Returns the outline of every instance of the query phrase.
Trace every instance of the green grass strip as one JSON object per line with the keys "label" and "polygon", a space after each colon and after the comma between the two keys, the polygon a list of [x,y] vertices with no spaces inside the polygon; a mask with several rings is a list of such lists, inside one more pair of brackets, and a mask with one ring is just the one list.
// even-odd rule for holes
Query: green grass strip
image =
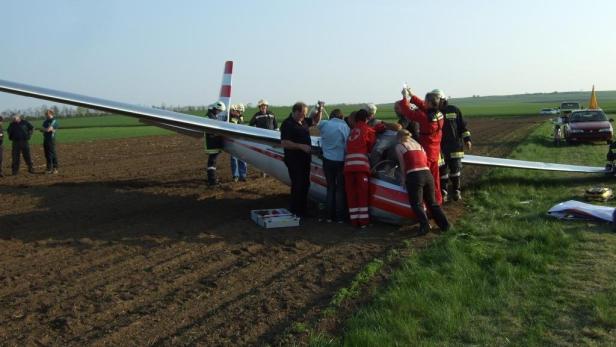
{"label": "green grass strip", "polygon": [[[468,206],[467,213],[457,224],[454,230],[437,239],[429,248],[408,257],[383,290],[376,294],[373,303],[357,312],[346,324],[343,336],[333,339],[315,332],[311,345],[384,346],[533,345],[609,345],[616,342],[615,325],[616,234],[605,224],[559,221],[546,216],[546,211],[557,202],[580,197],[587,187],[599,184],[614,185],[608,178],[568,174],[506,169],[494,169],[468,191],[464,201]],[[606,150],[605,145],[583,145],[567,147],[554,147],[550,140],[550,124],[538,128],[513,155],[522,159],[602,165]]]}

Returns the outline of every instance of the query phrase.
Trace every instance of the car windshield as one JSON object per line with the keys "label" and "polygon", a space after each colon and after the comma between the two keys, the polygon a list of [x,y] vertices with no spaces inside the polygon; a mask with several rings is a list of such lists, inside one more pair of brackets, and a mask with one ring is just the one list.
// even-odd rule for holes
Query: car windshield
{"label": "car windshield", "polygon": [[570,122],[588,122],[603,121],[607,121],[607,119],[604,113],[600,111],[587,111],[583,112],[573,112],[570,116]]}
{"label": "car windshield", "polygon": [[561,105],[561,109],[579,109],[579,103],[562,103]]}

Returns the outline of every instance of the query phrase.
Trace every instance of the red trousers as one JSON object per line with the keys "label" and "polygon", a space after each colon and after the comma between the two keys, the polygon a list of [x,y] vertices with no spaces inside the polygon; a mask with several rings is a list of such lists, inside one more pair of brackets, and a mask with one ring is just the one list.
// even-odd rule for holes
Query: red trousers
{"label": "red trousers", "polygon": [[442,205],[442,195],[440,181],[439,166],[438,157],[435,161],[431,161],[429,157],[428,162],[428,166],[432,175],[434,179],[435,195],[437,201],[439,205]]}
{"label": "red trousers", "polygon": [[344,180],[347,199],[347,203],[349,210],[349,215],[350,221],[353,226],[369,225],[369,212],[368,208],[369,196],[369,174],[365,172],[349,172],[344,174]]}

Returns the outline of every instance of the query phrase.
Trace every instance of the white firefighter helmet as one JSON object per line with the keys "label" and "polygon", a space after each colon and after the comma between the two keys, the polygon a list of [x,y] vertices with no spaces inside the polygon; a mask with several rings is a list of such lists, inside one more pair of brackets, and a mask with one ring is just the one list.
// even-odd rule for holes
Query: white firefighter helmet
{"label": "white firefighter helmet", "polygon": [[375,115],[377,111],[377,106],[373,103],[367,103],[369,104],[365,104],[362,108],[367,111],[369,115]]}
{"label": "white firefighter helmet", "polygon": [[269,106],[269,104],[267,100],[263,99],[262,99],[258,101],[257,106],[259,107],[263,105],[268,106]]}
{"label": "white firefighter helmet", "polygon": [[239,113],[243,113],[245,112],[245,108],[244,104],[240,103],[238,104],[236,104],[236,111],[241,112]]}
{"label": "white firefighter helmet", "polygon": [[216,110],[221,111],[219,112],[223,112],[227,109],[226,108],[225,104],[221,101],[217,101],[211,105],[210,108]]}
{"label": "white firefighter helmet", "polygon": [[431,91],[427,94],[431,94],[434,95],[438,98],[446,100],[448,99],[446,95],[443,91],[444,90],[439,89],[435,89]]}

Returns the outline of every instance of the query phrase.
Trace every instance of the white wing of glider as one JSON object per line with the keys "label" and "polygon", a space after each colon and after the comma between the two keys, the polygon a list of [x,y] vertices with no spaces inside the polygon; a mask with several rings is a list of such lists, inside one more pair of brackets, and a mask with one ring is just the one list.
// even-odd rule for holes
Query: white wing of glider
{"label": "white wing of glider", "polygon": [[605,173],[605,168],[601,167],[591,167],[587,166],[563,164],[539,162],[499,158],[470,155],[466,155],[462,158],[462,162],[467,164],[514,168],[531,169],[549,171],[577,172],[586,173]]}
{"label": "white wing of glider", "polygon": [[[218,134],[235,138],[241,138],[272,145],[280,144],[280,133],[276,131],[212,120],[202,117],[164,110],[112,101],[18,83],[4,80],[0,80],[0,91],[4,92],[99,110],[107,112],[120,114],[139,118],[143,122],[181,133],[201,137],[206,132],[214,134]],[[542,170],[590,173],[602,173],[606,171],[602,168],[573,165],[547,163],[469,155],[463,157],[463,163],[467,164]],[[312,137],[312,147],[320,147],[320,137]]]}

